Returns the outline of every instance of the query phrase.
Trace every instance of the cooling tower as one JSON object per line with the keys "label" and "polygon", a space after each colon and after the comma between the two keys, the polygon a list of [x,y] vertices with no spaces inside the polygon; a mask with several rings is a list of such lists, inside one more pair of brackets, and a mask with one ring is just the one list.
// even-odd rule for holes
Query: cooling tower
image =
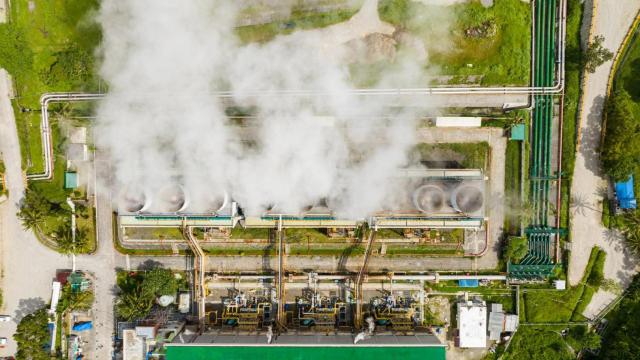
{"label": "cooling tower", "polygon": [[217,194],[210,193],[207,197],[208,208],[207,212],[216,213],[220,211],[226,207],[229,201],[229,194],[225,191]]}
{"label": "cooling tower", "polygon": [[481,209],[483,204],[483,195],[481,190],[475,186],[469,185],[461,185],[454,190],[451,194],[451,204],[453,208],[457,211],[464,213],[473,213]]}
{"label": "cooling tower", "polygon": [[443,206],[445,201],[445,197],[444,192],[441,187],[436,185],[431,184],[427,184],[419,187],[413,193],[413,203],[415,207],[419,210],[424,213],[431,213],[438,212]]}
{"label": "cooling tower", "polygon": [[155,207],[158,211],[163,212],[181,212],[185,210],[188,206],[187,196],[183,187],[179,185],[175,184],[166,186],[159,191],[157,205],[153,207]]}
{"label": "cooling tower", "polygon": [[127,186],[121,195],[120,204],[120,208],[127,212],[133,213],[138,212],[142,212],[146,210],[150,207],[151,203],[150,199],[142,188],[135,186]]}

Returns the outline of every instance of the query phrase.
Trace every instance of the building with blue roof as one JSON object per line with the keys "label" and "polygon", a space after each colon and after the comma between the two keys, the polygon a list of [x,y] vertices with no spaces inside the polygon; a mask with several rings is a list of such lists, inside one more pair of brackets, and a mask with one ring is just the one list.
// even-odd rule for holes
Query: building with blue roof
{"label": "building with blue roof", "polygon": [[618,208],[625,210],[633,209],[637,209],[637,203],[634,192],[634,178],[632,174],[627,181],[623,182],[615,182],[615,192]]}

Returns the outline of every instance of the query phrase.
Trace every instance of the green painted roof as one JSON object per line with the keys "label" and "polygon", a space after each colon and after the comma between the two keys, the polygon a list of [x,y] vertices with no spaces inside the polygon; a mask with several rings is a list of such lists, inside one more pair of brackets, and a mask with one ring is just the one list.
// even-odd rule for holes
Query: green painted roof
{"label": "green painted roof", "polygon": [[446,354],[445,346],[410,346],[406,347],[390,346],[269,346],[208,346],[167,346],[166,360],[239,360],[243,359],[258,360],[354,360],[391,359],[414,360],[445,360]]}
{"label": "green painted roof", "polygon": [[64,184],[64,188],[67,189],[74,189],[78,187],[78,178],[77,173],[73,172],[65,172]]}
{"label": "green painted roof", "polygon": [[525,141],[526,129],[525,124],[516,124],[511,127],[511,135],[510,139],[513,140]]}

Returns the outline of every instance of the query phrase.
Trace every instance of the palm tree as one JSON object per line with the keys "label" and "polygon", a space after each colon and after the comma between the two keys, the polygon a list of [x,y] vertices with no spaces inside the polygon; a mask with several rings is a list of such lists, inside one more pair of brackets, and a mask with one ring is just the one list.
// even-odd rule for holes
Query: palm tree
{"label": "palm tree", "polygon": [[36,230],[42,223],[47,215],[51,210],[51,205],[45,197],[39,193],[33,190],[27,190],[19,211],[18,210],[17,216],[21,219],[23,227],[27,230]]}
{"label": "palm tree", "polygon": [[640,255],[640,213],[636,212],[632,212],[634,213],[629,213],[624,216],[624,220],[622,223],[622,228],[621,230],[625,237],[628,249],[632,252],[636,254]]}
{"label": "palm tree", "polygon": [[80,252],[85,249],[88,243],[87,232],[83,229],[76,229],[75,237],[73,236],[71,226],[66,223],[59,227],[55,232],[55,241],[57,245],[58,251],[64,254],[76,254]]}
{"label": "palm tree", "polygon": [[21,221],[22,225],[25,230],[36,230],[39,226],[44,220],[44,214],[35,208],[29,207],[22,207],[17,214],[18,217]]}
{"label": "palm tree", "polygon": [[116,311],[119,317],[120,317],[127,321],[130,321],[138,319],[142,319],[149,315],[152,307],[154,298],[140,288],[138,287],[132,291],[122,294],[118,299],[116,303]]}

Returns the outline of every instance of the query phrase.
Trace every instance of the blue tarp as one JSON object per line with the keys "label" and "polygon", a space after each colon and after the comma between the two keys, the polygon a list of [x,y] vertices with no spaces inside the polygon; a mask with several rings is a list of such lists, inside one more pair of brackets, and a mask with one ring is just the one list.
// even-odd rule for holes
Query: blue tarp
{"label": "blue tarp", "polygon": [[479,280],[475,279],[461,279],[463,280],[459,280],[459,287],[465,287],[469,288],[474,287],[478,287],[479,285]]}
{"label": "blue tarp", "polygon": [[615,190],[616,196],[618,203],[619,208],[624,209],[637,209],[637,204],[636,199],[634,193],[634,179],[632,174],[627,181],[623,182],[619,182],[615,183]]}
{"label": "blue tarp", "polygon": [[71,328],[75,331],[81,331],[88,330],[92,328],[92,322],[90,321],[85,321],[87,322],[82,322],[74,324],[73,328]]}

